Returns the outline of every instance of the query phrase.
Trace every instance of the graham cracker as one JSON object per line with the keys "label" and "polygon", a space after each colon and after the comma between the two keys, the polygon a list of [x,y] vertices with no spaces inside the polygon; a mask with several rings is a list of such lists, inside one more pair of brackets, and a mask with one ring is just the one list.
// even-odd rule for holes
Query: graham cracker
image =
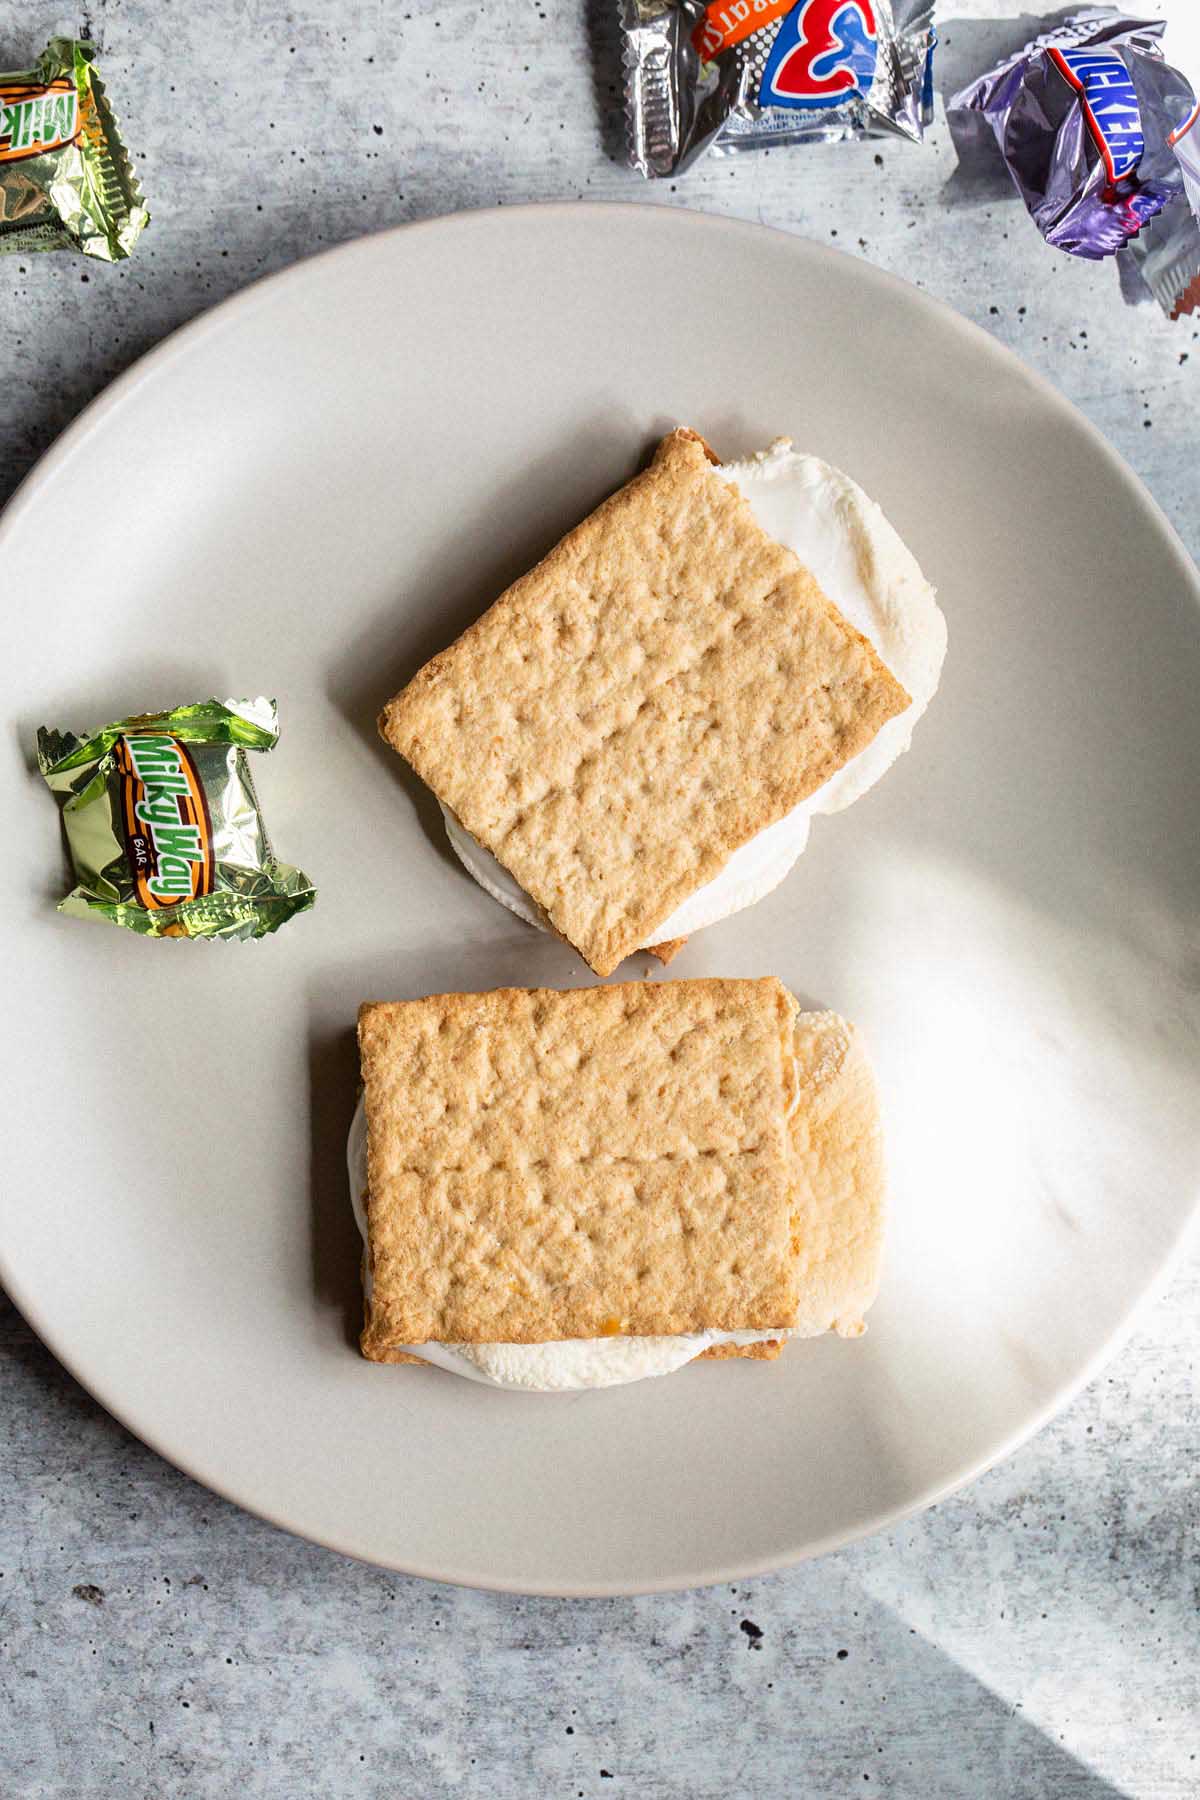
{"label": "graham cracker", "polygon": [[697,1355],[692,1361],[711,1360],[721,1360],[737,1357],[758,1360],[773,1360],[778,1358],[782,1352],[786,1340],[775,1339],[741,1346],[734,1344],[720,1344],[711,1346]]}
{"label": "graham cracker", "polygon": [[368,1134],[368,1228],[372,1297],[361,1347],[375,1361],[422,1342],[521,1342],[792,1326],[797,1316],[796,1159],[789,1117],[795,1080],[791,1046],[796,1002],[771,978],[638,983],[563,992],[513,989],[362,1006],[358,1020]]}
{"label": "graham cracker", "polygon": [[[784,1341],[776,1339],[747,1345],[726,1344],[714,1345],[699,1353],[692,1361],[696,1361],[737,1357],[760,1360],[774,1360],[780,1355],[784,1346]],[[428,1368],[434,1367],[425,1358],[402,1350],[387,1350],[372,1356],[371,1360],[393,1365],[404,1364]]]}
{"label": "graham cracker", "polygon": [[885,1177],[878,1103],[873,1076],[857,1031],[834,1012],[801,1013],[796,1021],[794,1040],[798,1099],[789,1125],[798,1168],[795,1242],[798,1264],[798,1308],[794,1328],[797,1336],[814,1336],[830,1330],[851,1338],[864,1331],[864,1316],[878,1289],[883,1233]]}
{"label": "graham cracker", "polygon": [[[715,1345],[699,1353],[692,1361],[737,1357],[761,1360],[774,1360],[781,1354],[784,1344],[782,1340],[768,1340],[763,1342],[741,1346],[733,1344]],[[388,1350],[371,1359],[393,1365],[403,1364],[428,1368],[434,1367],[425,1358],[402,1350]]]}
{"label": "graham cracker", "polygon": [[692,432],[679,429],[662,441],[650,466],[579,525],[454,643],[426,664],[380,714],[380,732],[543,910],[552,926],[603,976],[652,936],[684,898],[715,876],[739,846],[790,811],[868,744],[883,724],[910,704],[910,697],[792,553],[760,528],[744,495],[714,471],[706,445]]}

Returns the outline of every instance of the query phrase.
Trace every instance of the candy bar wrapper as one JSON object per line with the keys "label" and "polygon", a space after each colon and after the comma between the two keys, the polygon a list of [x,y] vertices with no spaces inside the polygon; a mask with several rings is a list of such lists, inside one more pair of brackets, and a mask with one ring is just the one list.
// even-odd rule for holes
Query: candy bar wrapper
{"label": "candy bar wrapper", "polygon": [[315,903],[315,890],[305,874],[275,858],[253,785],[245,752],[271,750],[279,738],[275,702],[260,698],[252,701],[210,701],[116,721],[85,740],[42,727],[37,736],[38,764],[60,807],[76,885],[58,908],[69,916],[104,919],[148,937],[260,938]]}
{"label": "candy bar wrapper", "polygon": [[87,42],[56,36],[32,70],[0,75],[0,253],[67,249],[112,262],[128,256],[149,218],[112,110],[94,66],[94,48]]}
{"label": "candy bar wrapper", "polygon": [[1200,119],[1200,105],[1172,136],[1183,183],[1184,194],[1174,200],[1131,242],[1123,254],[1132,261],[1150,292],[1171,320],[1196,312],[1200,303]]}
{"label": "candy bar wrapper", "polygon": [[619,0],[626,82],[626,116],[631,164],[645,177],[666,177],[685,170],[708,149],[720,154],[764,147],[895,134],[919,142],[932,115],[933,0],[712,0]]}
{"label": "candy bar wrapper", "polygon": [[1097,260],[1119,250],[1183,192],[1183,177],[1174,139],[1196,107],[1190,83],[1162,59],[1163,22],[1129,17],[1110,7],[1086,7],[1073,14],[1012,57],[953,96],[947,105],[951,128],[962,154],[976,116],[989,125],[1019,193],[1046,241],[1077,256]]}
{"label": "candy bar wrapper", "polygon": [[1200,225],[1184,199],[1176,199],[1133,240],[1122,254],[1132,261],[1150,293],[1171,320],[1194,313],[1200,305]]}

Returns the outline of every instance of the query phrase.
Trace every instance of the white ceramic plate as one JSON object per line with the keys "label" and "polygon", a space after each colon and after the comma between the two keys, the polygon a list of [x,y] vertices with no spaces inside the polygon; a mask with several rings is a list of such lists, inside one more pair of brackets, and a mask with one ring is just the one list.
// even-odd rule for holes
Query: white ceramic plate
{"label": "white ceramic plate", "polygon": [[[112,387],[58,443],[6,514],[0,536],[7,644],[3,950],[7,993],[0,1276],[52,1349],[134,1432],[212,1488],[312,1539],[407,1571],[527,1591],[605,1593],[693,1584],[777,1567],[877,1528],[960,1485],[1035,1429],[1098,1367],[1177,1246],[1196,1196],[1200,1132],[1195,921],[1200,884],[1200,620],[1196,574],[1132,474],[1070,407],[977,329],[869,265],[760,228],[658,209],[563,206],[463,216],[355,243],[263,283],[179,333]],[[361,998],[591,979],[569,950],[526,929],[471,884],[444,849],[435,806],[373,732],[378,704],[633,467],[661,431],[690,421],[728,456],[789,432],[877,495],[939,588],[951,631],[944,685],[909,754],[848,817],[817,820],[807,855],[774,897],[692,941],[670,975],[771,973],[861,1022],[881,1078],[894,1192],[885,1284],[864,1341],[793,1345],[777,1364],[710,1364],[630,1388],[573,1397],[498,1394],[435,1372],[367,1366],[355,1353],[358,1247],[345,1192],[343,1144],[355,1097],[354,1014]],[[278,847],[317,878],[318,908],[259,945],[158,944],[54,914],[63,879],[53,802],[30,766],[37,724],[90,728],[125,712],[201,696],[277,694],[285,736],[255,772]]]}

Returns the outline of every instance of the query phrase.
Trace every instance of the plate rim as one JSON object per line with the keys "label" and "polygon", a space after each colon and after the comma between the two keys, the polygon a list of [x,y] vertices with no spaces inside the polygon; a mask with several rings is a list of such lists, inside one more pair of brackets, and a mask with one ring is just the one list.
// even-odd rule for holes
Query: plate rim
{"label": "plate rim", "polygon": [[[1200,612],[1200,574],[1174,525],[1131,465],[1090,419],[1047,378],[1006,345],[934,294],[860,257],[785,228],[655,201],[563,200],[471,208],[388,226],[324,249],[256,279],[174,328],[97,393],[33,463],[0,511],[0,557],[27,512],[113,413],[196,343],[234,325],[280,284],[301,282],[318,265],[371,254],[376,241],[473,228],[507,219],[542,221],[655,217],[657,222],[729,237],[780,238],[797,254],[854,264],[857,280],[934,313],[943,327],[966,335],[1011,378],[1020,378],[1082,435],[1155,521]],[[35,1335],[69,1374],[124,1429],[187,1478],[278,1529],[358,1562],[421,1579],[497,1593],[578,1600],[682,1592],[780,1572],[893,1528],[958,1492],[1017,1452],[1073,1401],[1126,1345],[1147,1309],[1159,1298],[1200,1236],[1200,1190],[1198,1185],[1177,1233],[1115,1327],[1074,1375],[1056,1387],[1044,1405],[988,1454],[944,1480],[933,1483],[909,1503],[881,1511],[868,1522],[832,1532],[786,1556],[736,1561],[686,1579],[585,1582],[570,1585],[504,1577],[375,1557],[327,1533],[312,1535],[228,1483],[199,1472],[153,1430],[144,1430],[58,1346],[53,1328],[41,1321],[39,1304],[12,1269],[4,1243],[0,1243],[0,1284]]]}

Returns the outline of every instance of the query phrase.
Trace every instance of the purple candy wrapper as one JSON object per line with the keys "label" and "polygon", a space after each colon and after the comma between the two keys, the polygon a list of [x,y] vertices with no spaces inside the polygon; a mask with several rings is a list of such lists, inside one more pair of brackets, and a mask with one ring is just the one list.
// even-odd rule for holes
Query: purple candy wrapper
{"label": "purple candy wrapper", "polygon": [[1094,260],[1117,252],[1183,193],[1183,174],[1174,139],[1194,112],[1196,99],[1189,82],[1163,60],[1160,44],[1164,22],[1126,16],[1109,7],[1086,7],[950,98],[947,108],[957,143],[965,141],[976,116],[989,125],[1017,188],[1046,241],[1073,254]]}
{"label": "purple candy wrapper", "polygon": [[933,0],[618,0],[621,21],[630,161],[647,178],[678,174],[708,150],[724,154],[750,149],[895,134],[920,142],[932,112]]}

